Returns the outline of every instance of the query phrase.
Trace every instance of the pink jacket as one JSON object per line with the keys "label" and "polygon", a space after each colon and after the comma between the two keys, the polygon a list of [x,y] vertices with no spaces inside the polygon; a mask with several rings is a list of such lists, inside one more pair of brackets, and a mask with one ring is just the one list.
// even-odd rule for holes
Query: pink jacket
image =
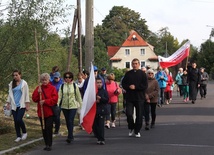
{"label": "pink jacket", "polygon": [[109,103],[117,103],[118,101],[118,97],[120,93],[121,95],[121,90],[118,85],[115,81],[111,81],[111,82],[110,84],[107,80],[106,84],[106,88],[108,93],[109,99]]}

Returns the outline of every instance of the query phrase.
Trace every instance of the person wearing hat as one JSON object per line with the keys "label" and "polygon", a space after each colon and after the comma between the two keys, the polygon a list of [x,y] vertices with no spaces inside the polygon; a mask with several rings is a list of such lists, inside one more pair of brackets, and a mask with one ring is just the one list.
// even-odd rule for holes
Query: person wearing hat
{"label": "person wearing hat", "polygon": [[104,66],[101,70],[100,76],[106,81],[107,77],[106,71],[107,73],[107,71],[105,67]]}
{"label": "person wearing hat", "polygon": [[[51,85],[53,85],[56,89],[58,93],[60,87],[63,83],[63,81],[60,77],[60,73],[59,72],[55,72],[53,76],[53,81],[51,81]],[[53,120],[54,120],[55,125],[55,129],[54,134],[58,135],[60,127],[60,115],[61,109],[58,116],[54,116]]]}
{"label": "person wearing hat", "polygon": [[204,71],[206,69],[202,67],[200,69],[201,78],[200,85],[200,91],[201,99],[206,98],[207,90],[207,85],[209,77],[208,73]]}

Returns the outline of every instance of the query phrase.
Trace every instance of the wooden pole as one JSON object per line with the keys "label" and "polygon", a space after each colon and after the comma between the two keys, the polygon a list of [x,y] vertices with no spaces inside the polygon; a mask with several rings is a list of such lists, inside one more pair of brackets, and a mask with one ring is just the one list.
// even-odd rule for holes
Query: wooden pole
{"label": "wooden pole", "polygon": [[81,5],[80,0],[77,0],[77,14],[78,18],[77,16],[78,22],[78,47],[79,59],[78,63],[79,61],[79,72],[82,72],[82,44],[81,33],[82,35],[81,31],[82,33],[81,29],[82,31],[81,15]]}
{"label": "wooden pole", "polygon": [[[35,28],[35,37],[36,51],[37,57],[36,55],[37,61],[37,65],[38,77],[38,81],[39,89],[41,90],[40,77],[40,70],[39,55],[38,43],[37,38],[37,31]],[[44,114],[43,105],[42,105],[39,103],[41,107],[42,121],[41,125],[43,130],[45,129],[44,122]],[[39,94],[40,98],[39,96],[40,100],[39,98],[40,102],[42,100],[42,96],[41,92]]]}
{"label": "wooden pole", "polygon": [[86,0],[86,23],[85,30],[86,28],[85,33],[85,66],[86,70],[89,70],[90,65],[94,60],[94,29],[93,25],[94,21],[93,12],[93,0]]}
{"label": "wooden pole", "polygon": [[77,9],[75,9],[75,11],[74,15],[72,28],[70,40],[68,58],[67,67],[67,71],[70,71],[70,67],[72,54],[73,45],[75,34],[76,27],[77,21]]}

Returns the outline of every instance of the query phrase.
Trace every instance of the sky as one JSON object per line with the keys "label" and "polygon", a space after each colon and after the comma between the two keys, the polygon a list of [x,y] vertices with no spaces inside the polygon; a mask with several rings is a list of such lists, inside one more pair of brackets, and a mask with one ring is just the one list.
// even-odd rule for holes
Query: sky
{"label": "sky", "polygon": [[[149,29],[153,32],[157,32],[162,28],[167,27],[169,32],[176,38],[177,38],[180,44],[184,39],[189,39],[192,45],[196,47],[200,48],[201,43],[205,42],[209,37],[211,31],[214,26],[214,17],[213,19],[214,11],[214,0],[94,0],[94,25],[101,24],[103,19],[108,15],[113,6],[123,6],[135,11],[141,14],[141,18],[145,19]],[[85,0],[81,0],[82,16],[83,34],[85,31]],[[70,10],[73,11],[69,17],[71,22],[67,26],[66,24],[60,25],[61,28],[72,25],[74,10]],[[76,6],[76,0],[66,0],[66,3]],[[6,0],[1,0],[3,5]]]}

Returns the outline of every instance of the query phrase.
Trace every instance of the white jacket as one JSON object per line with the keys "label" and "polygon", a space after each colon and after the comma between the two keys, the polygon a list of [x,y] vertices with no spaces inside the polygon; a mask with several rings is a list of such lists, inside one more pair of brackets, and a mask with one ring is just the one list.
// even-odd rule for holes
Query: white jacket
{"label": "white jacket", "polygon": [[[28,103],[30,102],[29,95],[29,90],[27,82],[24,80],[22,80],[21,91],[22,91],[22,95],[20,99],[20,108],[25,108],[25,103],[28,102]],[[7,100],[7,102],[11,104],[12,110],[16,111],[16,106],[13,94],[12,85],[12,80],[9,85],[9,94]]]}

